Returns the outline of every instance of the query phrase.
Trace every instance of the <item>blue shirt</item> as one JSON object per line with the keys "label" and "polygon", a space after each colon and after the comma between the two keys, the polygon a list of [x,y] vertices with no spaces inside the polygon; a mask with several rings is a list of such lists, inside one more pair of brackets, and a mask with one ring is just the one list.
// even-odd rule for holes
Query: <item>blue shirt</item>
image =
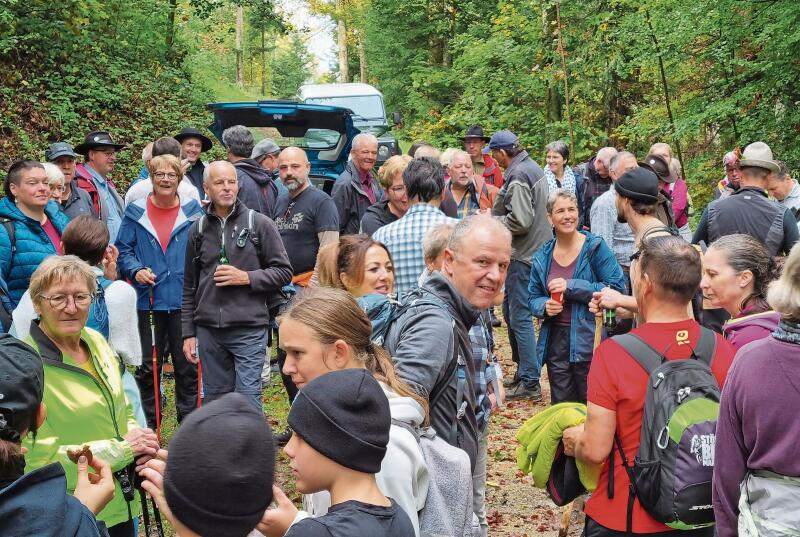
{"label": "blue shirt", "polygon": [[458,220],[445,216],[436,206],[425,203],[417,203],[411,207],[405,215],[398,220],[380,228],[373,234],[373,239],[386,245],[393,258],[395,274],[395,290],[398,297],[417,287],[417,281],[425,266],[422,242],[428,231],[440,224],[456,224]]}
{"label": "blue shirt", "polygon": [[107,211],[107,218],[106,223],[109,229],[110,237],[110,244],[115,243],[120,226],[122,222],[122,207],[120,207],[115,197],[111,192],[106,179],[90,166],[86,164],[85,168],[92,175],[92,179],[99,193],[102,197],[102,203],[105,207]]}
{"label": "blue shirt", "polygon": [[493,340],[491,329],[487,324],[484,313],[482,313],[475,324],[469,329],[469,336],[475,367],[475,373],[473,380],[476,400],[475,411],[478,430],[482,432],[486,430],[491,412],[491,403],[488,392],[488,384],[496,378],[494,366],[495,359],[492,352]]}

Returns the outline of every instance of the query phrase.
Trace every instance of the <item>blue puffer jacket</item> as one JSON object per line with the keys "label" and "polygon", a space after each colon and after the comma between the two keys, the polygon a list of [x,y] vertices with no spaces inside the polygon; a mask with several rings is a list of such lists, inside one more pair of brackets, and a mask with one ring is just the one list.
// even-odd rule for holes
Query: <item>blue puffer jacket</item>
{"label": "blue puffer jacket", "polygon": [[156,283],[154,287],[154,309],[161,311],[176,310],[180,311],[182,299],[185,259],[189,228],[204,213],[198,202],[192,199],[185,201],[181,206],[171,232],[169,244],[165,253],[158,240],[156,231],[147,215],[146,206],[148,197],[130,203],[126,209],[115,245],[119,248],[118,267],[122,276],[129,279],[137,292],[137,310],[149,310],[150,285],[142,285],[135,281],[136,272],[148,266],[156,275]]}
{"label": "blue puffer jacket", "polygon": [[[592,356],[595,325],[594,315],[587,309],[593,293],[606,287],[610,287],[621,292],[625,292],[625,281],[623,273],[612,251],[601,238],[588,232],[580,232],[587,237],[577,259],[573,278],[567,280],[567,288],[564,294],[564,301],[570,301],[571,309],[570,338],[570,362],[590,361]],[[547,279],[553,257],[556,240],[554,237],[536,251],[532,257],[531,277],[529,282],[530,308],[536,317],[544,319],[541,325],[537,348],[540,356],[545,357],[552,318],[546,316],[545,305],[550,296],[547,286]]]}
{"label": "blue puffer jacket", "polygon": [[[16,251],[12,254],[10,238],[4,226],[0,226],[0,278],[5,281],[13,307],[16,307],[20,299],[27,289],[29,285],[31,275],[45,258],[51,255],[56,255],[57,251],[45,232],[40,223],[22,213],[10,198],[6,197],[0,200],[0,218],[6,218],[12,221],[15,232]],[[51,199],[45,209],[45,213],[61,236],[70,219],[61,211],[58,204]]]}

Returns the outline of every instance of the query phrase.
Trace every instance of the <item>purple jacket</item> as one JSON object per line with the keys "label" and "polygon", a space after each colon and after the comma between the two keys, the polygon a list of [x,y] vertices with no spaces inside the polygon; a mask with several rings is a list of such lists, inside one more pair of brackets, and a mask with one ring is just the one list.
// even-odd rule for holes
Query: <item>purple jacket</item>
{"label": "purple jacket", "polygon": [[747,313],[729,321],[722,328],[723,335],[737,350],[748,343],[765,338],[775,331],[778,325],[781,316],[777,312],[771,311],[767,311],[761,313],[749,314]]}
{"label": "purple jacket", "polygon": [[679,228],[685,225],[688,221],[689,211],[688,188],[686,182],[682,179],[678,179],[667,191],[670,193],[676,228]]}
{"label": "purple jacket", "polygon": [[713,498],[717,535],[721,537],[737,537],[739,487],[748,470],[767,470],[784,475],[800,477],[800,459],[797,455],[797,444],[800,437],[800,421],[797,417],[797,411],[800,406],[800,345],[776,340],[770,336],[746,345],[737,352],[722,393],[720,414],[716,432],[715,466],[713,476]]}

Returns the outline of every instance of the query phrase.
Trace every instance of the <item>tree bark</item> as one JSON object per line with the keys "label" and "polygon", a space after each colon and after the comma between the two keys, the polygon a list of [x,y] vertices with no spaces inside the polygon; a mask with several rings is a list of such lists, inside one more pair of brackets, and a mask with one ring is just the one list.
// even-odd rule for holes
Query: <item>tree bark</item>
{"label": "tree bark", "polygon": [[244,22],[244,9],[242,6],[238,6],[236,16],[236,32],[235,36],[236,56],[236,83],[239,88],[244,88],[243,58],[243,44]]}
{"label": "tree bark", "polygon": [[367,83],[367,61],[365,51],[365,44],[364,33],[362,29],[357,32],[358,39],[359,55],[360,81],[363,83]]}
{"label": "tree bark", "polygon": [[167,55],[169,56],[174,42],[175,26],[175,16],[177,4],[177,0],[169,0],[168,19],[167,18],[166,41]]}
{"label": "tree bark", "polygon": [[266,86],[266,77],[267,63],[266,59],[265,36],[265,30],[262,26],[261,33],[261,93],[262,97],[267,97]]}
{"label": "tree bark", "polygon": [[576,143],[571,116],[569,90],[568,80],[569,76],[566,60],[566,54],[562,37],[563,29],[560,16],[560,0],[556,0],[556,14],[558,30],[558,46],[560,54],[564,80],[566,116],[568,124],[570,136],[570,142],[572,149],[574,155],[577,150]]}
{"label": "tree bark", "polygon": [[346,30],[347,30],[345,21],[341,17],[338,21],[337,34],[338,32],[339,63],[339,75],[340,81],[345,83],[350,81],[348,61],[347,38]]}

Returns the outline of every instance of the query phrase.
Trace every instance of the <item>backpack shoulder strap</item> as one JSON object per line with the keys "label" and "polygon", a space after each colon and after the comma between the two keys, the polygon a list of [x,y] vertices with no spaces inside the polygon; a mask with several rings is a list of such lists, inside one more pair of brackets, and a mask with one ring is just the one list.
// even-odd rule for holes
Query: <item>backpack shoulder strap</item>
{"label": "backpack shoulder strap", "polygon": [[197,230],[198,234],[202,234],[206,216],[205,214],[202,214],[198,220],[198,228]]}
{"label": "backpack shoulder strap", "polygon": [[716,335],[711,329],[701,326],[700,338],[697,344],[693,350],[693,354],[695,358],[703,362],[710,367],[712,363],[716,350]]}
{"label": "backpack shoulder strap", "polygon": [[417,429],[408,423],[403,421],[392,418],[391,420],[391,424],[403,428],[408,431],[414,436],[415,440],[419,443],[420,439],[420,435]]}
{"label": "backpack shoulder strap", "polygon": [[3,216],[0,220],[8,235],[11,247],[12,256],[16,251],[16,237],[14,224],[12,220]]}
{"label": "backpack shoulder strap", "polygon": [[254,223],[254,209],[249,209],[248,212],[248,228],[252,231]]}
{"label": "backpack shoulder strap", "polygon": [[625,349],[632,358],[650,375],[662,362],[662,356],[643,340],[639,337],[633,334],[626,334],[615,336],[612,339]]}

